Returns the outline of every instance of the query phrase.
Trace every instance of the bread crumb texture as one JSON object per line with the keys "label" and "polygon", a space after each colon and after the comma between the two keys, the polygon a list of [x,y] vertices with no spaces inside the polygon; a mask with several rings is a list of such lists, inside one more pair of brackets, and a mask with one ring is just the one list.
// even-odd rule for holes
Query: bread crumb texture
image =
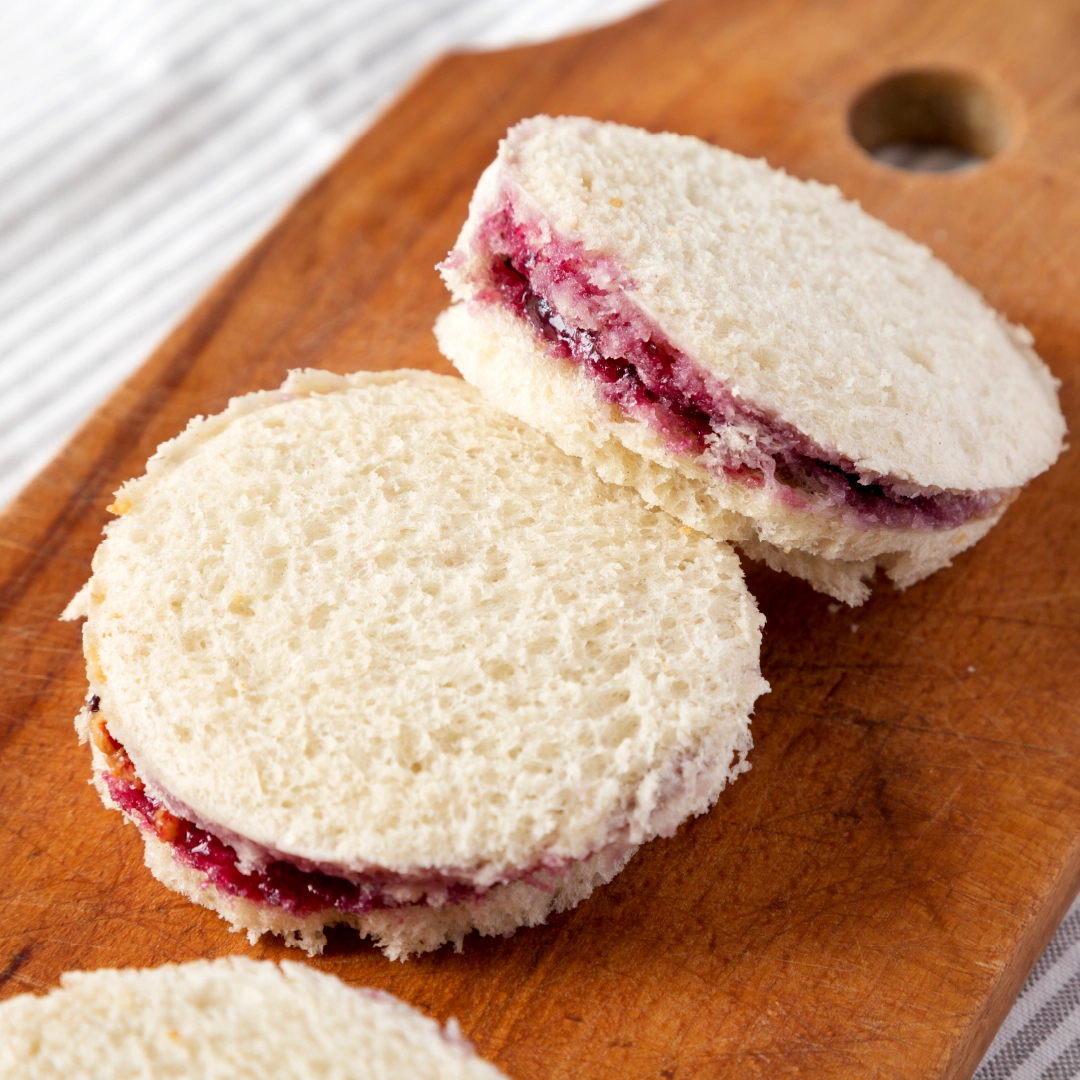
{"label": "bread crumb texture", "polygon": [[451,1019],[446,1029],[384,992],[349,987],[335,978],[295,963],[276,964],[233,957],[154,968],[65,973],[59,988],[44,996],[22,995],[0,1004],[0,1075],[32,1080],[68,1080],[78,1077],[154,1080],[228,1080],[277,1078],[291,1080],[497,1080],[505,1074],[476,1056]]}
{"label": "bread crumb texture", "polygon": [[476,229],[509,196],[520,211],[546,223],[550,230],[617,264],[632,300],[663,328],[671,343],[751,403],[771,411],[815,441],[853,461],[859,470],[938,489],[971,491],[1018,487],[1049,466],[1061,451],[1065,428],[1052,375],[1031,348],[1031,334],[1006,322],[926,248],[872,217],[832,187],[801,179],[693,138],[576,118],[538,116],[512,128],[474,194],[470,217],[444,272],[458,300],[470,297]]}
{"label": "bread crumb texture", "polygon": [[552,866],[673,832],[681,820],[708,808],[729,779],[745,768],[749,712],[767,685],[758,673],[761,619],[732,551],[644,505],[632,491],[606,484],[535,431],[489,406],[462,381],[417,371],[339,377],[322,372],[293,372],[281,390],[238,398],[219,416],[198,419],[150,460],[146,475],[117,492],[127,512],[108,526],[81,609],[91,688],[145,783],[174,809],[231,841],[240,837],[302,864],[349,871],[451,869],[481,887],[510,880],[522,869]]}

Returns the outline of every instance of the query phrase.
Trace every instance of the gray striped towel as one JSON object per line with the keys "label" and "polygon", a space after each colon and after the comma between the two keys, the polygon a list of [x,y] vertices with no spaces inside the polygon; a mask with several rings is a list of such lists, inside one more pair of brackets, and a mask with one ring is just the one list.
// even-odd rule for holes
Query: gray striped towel
{"label": "gray striped towel", "polygon": [[1067,1080],[1080,1074],[1080,900],[1077,900],[1042,955],[975,1075],[975,1080]]}

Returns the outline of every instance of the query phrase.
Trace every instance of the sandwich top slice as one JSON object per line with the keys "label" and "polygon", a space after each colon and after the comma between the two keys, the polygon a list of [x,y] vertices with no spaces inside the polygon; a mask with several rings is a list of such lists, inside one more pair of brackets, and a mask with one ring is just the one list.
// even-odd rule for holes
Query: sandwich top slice
{"label": "sandwich top slice", "polygon": [[25,1080],[123,1080],[267,1080],[499,1080],[504,1074],[475,1055],[452,1021],[445,1029],[385,992],[349,987],[335,978],[298,964],[261,962],[231,957],[148,969],[78,971],[62,974],[60,987],[41,997],[26,993],[0,1003],[0,1075]]}
{"label": "sandwich top slice", "polygon": [[749,554],[794,573],[850,604],[866,599],[868,579],[879,566],[902,588],[934,571],[987,532],[1023,485],[1057,459],[1065,431],[1053,377],[1034,352],[1029,333],[1006,322],[928,250],[868,215],[833,188],[800,179],[695,139],[577,118],[539,116],[512,127],[474,193],[467,222],[441,269],[456,303],[436,324],[442,351],[489,399],[548,434],[610,481],[628,485],[695,528],[736,542]]}
{"label": "sandwich top slice", "polygon": [[313,953],[323,949],[326,925],[347,922],[398,958],[460,940],[470,929],[501,935],[574,905],[621,869],[637,845],[706,810],[746,764],[752,703],[767,687],[759,674],[760,617],[733,552],[641,503],[632,491],[604,483],[542,435],[489,405],[462,380],[413,371],[342,376],[295,371],[280,390],[238,398],[220,415],[198,419],[150,460],[145,476],[120,488],[89,582],[66,614],[82,617],[90,694],[76,727],[92,745],[95,779],[106,805],[118,808],[143,831],[148,866],[159,879],[256,936],[270,930]]}

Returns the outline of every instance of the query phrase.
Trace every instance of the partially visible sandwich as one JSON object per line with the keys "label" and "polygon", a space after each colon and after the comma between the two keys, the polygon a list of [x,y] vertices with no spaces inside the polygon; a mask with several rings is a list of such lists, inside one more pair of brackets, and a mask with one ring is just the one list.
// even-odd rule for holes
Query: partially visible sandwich
{"label": "partially visible sandwich", "polygon": [[374,939],[392,959],[461,942],[469,930],[502,935],[573,906],[618,872],[640,844],[709,809],[728,782],[748,767],[749,713],[766,686],[759,672],[760,617],[734,553],[611,485],[457,379],[412,371],[347,376],[294,371],[280,390],[239,397],[220,415],[197,420],[151,459],[145,476],[122,487],[89,581],[66,615],[83,617],[90,691],[76,728],[92,746],[94,778],[104,801],[141,829],[148,866],[158,879],[256,937],[268,930],[313,953],[323,950],[326,926],[344,922]]}
{"label": "partially visible sandwich", "polygon": [[610,482],[627,485],[694,528],[737,543],[743,551],[852,605],[865,601],[876,568],[903,588],[925,577],[986,534],[1025,484],[1057,459],[1065,431],[1053,377],[1033,351],[1029,333],[1006,322],[931,253],[842,198],[837,189],[801,180],[696,139],[582,119],[539,116],[512,127],[474,193],[467,222],[441,270],[456,302],[435,326],[440,348],[487,398],[547,434]]}
{"label": "partially visible sandwich", "polygon": [[243,1078],[279,1080],[500,1080],[502,1072],[477,1057],[452,1020],[446,1030],[395,998],[377,990],[351,988],[335,978],[296,963],[275,964],[231,957],[148,969],[78,971],[62,974],[60,987],[43,996],[21,995],[0,1003],[0,1076],[30,1080],[239,1080]]}

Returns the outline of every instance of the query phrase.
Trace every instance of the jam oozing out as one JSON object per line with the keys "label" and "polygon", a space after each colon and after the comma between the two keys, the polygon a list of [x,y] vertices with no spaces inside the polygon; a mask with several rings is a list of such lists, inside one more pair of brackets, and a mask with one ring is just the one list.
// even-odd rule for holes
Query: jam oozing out
{"label": "jam oozing out", "polygon": [[886,477],[860,476],[854,463],[822,449],[789,424],[740,399],[667,342],[661,332],[609,284],[619,276],[616,268],[588,256],[582,245],[525,227],[508,204],[485,219],[477,239],[487,272],[477,299],[502,304],[529,322],[551,356],[580,364],[602,399],[658,430],[673,451],[698,457],[712,470],[752,487],[765,487],[775,499],[797,508],[836,507],[851,523],[899,528],[950,528],[991,511],[1005,492],[954,492],[917,489]]}
{"label": "jam oozing out", "polygon": [[[282,860],[269,861],[263,868],[244,873],[237,868],[238,855],[232,847],[189,821],[176,816],[146,791],[123,747],[110,734],[93,698],[91,730],[95,744],[107,758],[109,768],[104,778],[113,800],[142,827],[170,846],[173,856],[182,864],[204,873],[208,882],[223,893],[255,903],[272,905],[300,918],[330,909],[346,913],[364,913],[381,908],[408,906],[385,894],[376,883],[357,883],[319,871],[306,871]],[[477,890],[459,883],[445,885],[446,903],[456,904],[477,896]]]}

